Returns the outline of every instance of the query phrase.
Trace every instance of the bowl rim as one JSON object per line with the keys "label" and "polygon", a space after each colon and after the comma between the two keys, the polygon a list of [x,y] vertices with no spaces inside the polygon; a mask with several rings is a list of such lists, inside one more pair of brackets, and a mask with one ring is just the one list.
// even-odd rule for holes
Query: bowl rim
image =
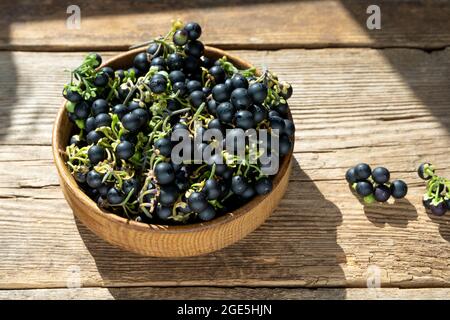
{"label": "bowl rim", "polygon": [[[184,233],[197,232],[226,224],[244,215],[258,203],[266,199],[273,192],[279,184],[281,179],[288,171],[290,165],[293,152],[293,147],[289,154],[285,155],[280,163],[280,169],[273,179],[273,189],[269,194],[263,195],[257,195],[253,199],[237,209],[220,216],[209,221],[183,225],[179,225],[149,224],[135,221],[101,209],[96,204],[78,185],[76,181],[69,171],[61,154],[66,147],[64,142],[60,146],[60,131],[63,118],[67,117],[65,110],[66,100],[64,100],[58,111],[53,127],[52,134],[52,151],[55,164],[62,184],[64,183],[75,193],[75,197],[85,206],[91,208],[89,215],[94,214],[99,215],[113,223],[117,223],[138,231],[162,233]],[[205,46],[205,55],[226,56],[229,60],[247,68],[252,67],[250,63],[223,50],[209,46]],[[100,68],[113,64],[121,60],[146,50],[145,47],[127,51],[114,56],[101,64]],[[289,109],[288,117],[292,120],[292,116]],[[257,74],[261,73],[257,68]],[[71,209],[75,211],[72,207],[69,202]]]}

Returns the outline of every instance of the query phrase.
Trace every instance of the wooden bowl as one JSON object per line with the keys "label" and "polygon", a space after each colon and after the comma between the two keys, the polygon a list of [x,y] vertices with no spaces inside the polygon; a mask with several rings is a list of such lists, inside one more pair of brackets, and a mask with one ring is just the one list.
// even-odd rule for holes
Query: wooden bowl
{"label": "wooden bowl", "polygon": [[[200,255],[215,251],[231,244],[241,239],[261,225],[277,206],[284,194],[288,183],[290,172],[292,155],[285,156],[280,164],[280,169],[273,182],[273,191],[265,196],[257,196],[248,203],[237,210],[207,222],[180,226],[148,224],[128,220],[117,215],[101,210],[80,188],[66,166],[63,154],[73,130],[73,126],[66,115],[64,102],[59,111],[53,128],[52,145],[53,155],[64,196],[75,214],[83,224],[100,237],[114,245],[143,255],[161,257],[180,257]],[[127,68],[132,65],[133,56],[146,49],[138,49],[118,55],[101,66],[110,66],[114,68]],[[250,68],[250,64],[221,50],[210,47],[205,47],[205,55],[214,58],[219,58],[225,56],[239,68]]]}

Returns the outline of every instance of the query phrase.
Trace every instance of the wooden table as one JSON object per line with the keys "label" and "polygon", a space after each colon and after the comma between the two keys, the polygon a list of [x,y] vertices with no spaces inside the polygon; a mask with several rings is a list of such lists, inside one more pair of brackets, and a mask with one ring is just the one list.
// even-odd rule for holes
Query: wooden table
{"label": "wooden table", "polygon": [[[274,299],[450,298],[450,214],[442,218],[429,217],[420,203],[425,184],[417,177],[416,168],[423,160],[435,163],[440,173],[450,176],[450,49],[450,3],[445,1],[376,1],[381,8],[382,30],[366,29],[366,8],[373,1],[277,1],[251,0],[244,5],[237,0],[227,4],[206,0],[180,2],[103,1],[101,7],[89,1],[76,1],[81,8],[81,30],[65,29],[67,1],[10,1],[0,2],[0,108],[0,298],[101,298],[248,298]],[[293,85],[294,93],[290,103],[297,128],[293,172],[287,192],[279,207],[265,224],[239,243],[207,256],[181,259],[160,259],[137,256],[111,246],[95,236],[75,219],[61,192],[52,159],[50,143],[52,123],[62,101],[61,90],[70,77],[64,70],[78,65],[87,50],[97,50],[110,57],[134,43],[149,39],[166,31],[172,18],[195,20],[203,25],[205,43],[227,49],[260,66],[268,66]],[[407,180],[410,189],[406,200],[394,204],[363,206],[350,192],[344,178],[345,169],[361,161],[389,167],[394,178]],[[378,278],[382,288],[367,288],[367,284],[377,284]]]}

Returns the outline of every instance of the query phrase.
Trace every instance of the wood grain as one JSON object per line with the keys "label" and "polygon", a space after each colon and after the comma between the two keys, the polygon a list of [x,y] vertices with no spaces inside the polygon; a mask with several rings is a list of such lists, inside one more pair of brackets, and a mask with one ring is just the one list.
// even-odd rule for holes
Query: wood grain
{"label": "wood grain", "polygon": [[[379,269],[382,287],[422,288],[427,287],[450,287],[450,217],[430,218],[421,207],[420,196],[424,189],[415,172],[417,164],[425,160],[435,162],[440,172],[450,177],[448,158],[450,139],[448,113],[450,109],[449,76],[450,65],[449,50],[437,51],[430,54],[419,50],[404,49],[382,50],[352,49],[327,49],[322,50],[238,51],[234,53],[258,65],[267,65],[284,79],[292,82],[295,89],[291,104],[297,129],[294,166],[287,192],[278,209],[264,225],[235,245],[205,257],[172,260],[140,257],[112,247],[95,236],[75,220],[59,189],[55,170],[51,161],[50,142],[51,125],[61,101],[60,88],[68,76],[62,72],[64,67],[72,67],[81,60],[82,53],[46,53],[0,52],[0,65],[11,67],[10,60],[15,62],[16,92],[6,92],[8,80],[4,73],[0,74],[0,103],[2,124],[0,140],[0,288],[63,288],[78,274],[82,286],[159,286],[330,287],[365,287],[369,275]],[[411,188],[407,200],[393,205],[364,207],[352,195],[343,179],[346,168],[361,161],[390,167],[393,177],[406,180]]]}
{"label": "wood grain", "polygon": [[125,50],[130,45],[151,39],[158,35],[167,33],[171,19],[180,18],[185,21],[194,20],[201,23],[205,32],[203,39],[207,44],[224,48],[259,49],[344,47],[403,47],[440,48],[450,45],[450,7],[447,1],[433,0],[394,1],[382,0],[375,2],[381,9],[381,30],[367,30],[366,23],[368,6],[374,4],[372,0],[332,0],[310,1],[281,0],[277,1],[260,0],[240,1],[236,0],[228,1],[197,0],[191,1],[118,1],[110,0],[99,2],[80,0],[76,2],[81,10],[81,30],[66,28],[66,19],[70,16],[65,12],[71,2],[52,0],[41,2],[26,0],[17,1],[5,0],[0,3],[0,11],[3,15],[0,25],[0,49],[16,50]]}
{"label": "wood grain", "polygon": [[447,300],[450,296],[450,288],[442,288],[405,289],[391,288],[378,288],[366,289],[362,288],[332,289],[321,288],[317,289],[287,288],[245,288],[241,287],[231,288],[197,287],[184,288],[152,287],[143,287],[139,288],[82,288],[48,289],[8,290],[0,290],[0,300],[12,299],[27,300],[39,300],[94,299],[98,300],[125,299],[141,300],[139,299],[184,300],[212,299],[217,300],[279,300],[339,300],[343,299],[356,300],[376,299],[391,300]]}

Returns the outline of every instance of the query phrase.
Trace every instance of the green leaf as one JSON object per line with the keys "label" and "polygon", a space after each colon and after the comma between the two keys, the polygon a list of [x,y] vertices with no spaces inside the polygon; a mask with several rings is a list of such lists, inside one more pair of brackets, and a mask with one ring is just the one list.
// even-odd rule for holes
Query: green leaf
{"label": "green leaf", "polygon": [[80,119],[76,120],[75,121],[76,125],[81,129],[84,129],[85,128],[85,124],[84,120]]}
{"label": "green leaf", "polygon": [[65,106],[67,111],[71,113],[75,112],[74,111],[74,109],[76,104],[70,101],[67,101]]}
{"label": "green leaf", "polygon": [[368,204],[370,204],[374,202],[375,202],[375,198],[373,194],[371,194],[369,195],[364,197],[364,202]]}

